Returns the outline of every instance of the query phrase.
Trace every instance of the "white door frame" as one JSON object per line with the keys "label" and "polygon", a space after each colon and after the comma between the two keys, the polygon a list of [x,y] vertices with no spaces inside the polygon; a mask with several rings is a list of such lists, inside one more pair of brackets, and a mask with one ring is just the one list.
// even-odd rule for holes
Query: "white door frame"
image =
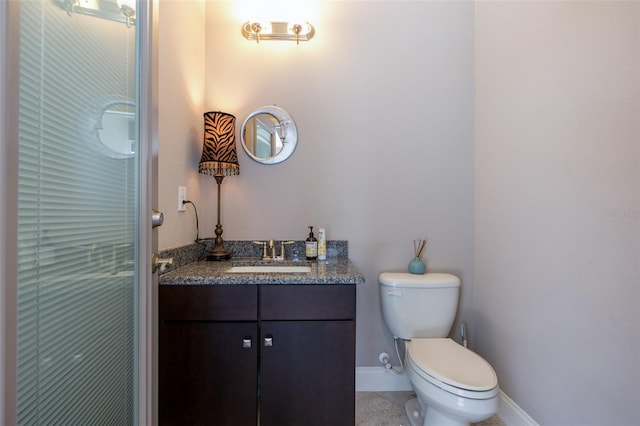
{"label": "white door frame", "polygon": [[19,77],[19,3],[15,0],[0,3],[0,197],[2,201],[0,209],[0,325],[0,389],[0,424],[11,426],[15,425],[17,416],[16,402],[17,372],[17,305],[17,252],[18,148],[18,104],[19,94],[18,85],[10,82],[17,82]]}
{"label": "white door frame", "polygon": [[140,81],[138,85],[140,92],[140,178],[139,235],[139,277],[138,372],[138,425],[157,425],[157,329],[158,315],[157,311],[158,275],[151,273],[151,255],[157,251],[158,244],[157,231],[152,230],[151,223],[152,209],[158,205],[157,173],[158,169],[158,20],[158,0],[140,0],[142,10],[136,11],[136,18],[140,39],[140,50],[138,54],[140,61]]}

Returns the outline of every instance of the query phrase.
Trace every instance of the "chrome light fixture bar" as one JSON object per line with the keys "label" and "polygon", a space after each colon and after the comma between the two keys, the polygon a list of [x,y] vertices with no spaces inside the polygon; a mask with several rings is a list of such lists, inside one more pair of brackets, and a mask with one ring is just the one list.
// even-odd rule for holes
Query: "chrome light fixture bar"
{"label": "chrome light fixture bar", "polygon": [[126,23],[128,27],[135,24],[136,19],[135,0],[51,0],[61,8],[65,10],[70,17],[75,13],[83,14],[97,17],[114,21]]}
{"label": "chrome light fixture bar", "polygon": [[244,37],[249,40],[254,40],[258,43],[262,40],[283,40],[296,41],[296,45],[301,41],[308,41],[312,39],[315,34],[315,28],[308,22],[301,23],[279,22],[255,22],[247,21],[242,26],[241,30]]}

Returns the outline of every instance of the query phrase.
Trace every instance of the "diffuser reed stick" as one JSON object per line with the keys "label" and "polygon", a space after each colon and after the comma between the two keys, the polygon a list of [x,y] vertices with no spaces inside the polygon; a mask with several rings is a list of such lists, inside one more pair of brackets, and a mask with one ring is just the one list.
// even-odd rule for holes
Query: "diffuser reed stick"
{"label": "diffuser reed stick", "polygon": [[424,250],[427,241],[423,239],[424,240],[414,240],[414,251],[415,257],[420,258]]}

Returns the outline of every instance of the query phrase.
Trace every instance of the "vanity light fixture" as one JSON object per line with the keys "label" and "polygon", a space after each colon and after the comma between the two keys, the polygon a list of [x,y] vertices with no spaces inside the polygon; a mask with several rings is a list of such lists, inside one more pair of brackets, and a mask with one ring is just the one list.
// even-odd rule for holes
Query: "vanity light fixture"
{"label": "vanity light fixture", "polygon": [[281,22],[255,22],[247,21],[242,26],[241,31],[243,36],[249,40],[254,40],[258,43],[262,40],[285,40],[296,41],[296,45],[301,41],[309,41],[315,34],[315,28],[308,22],[301,23]]}
{"label": "vanity light fixture", "polygon": [[120,22],[125,22],[128,28],[136,23],[136,0],[51,0],[61,8],[65,10],[70,17],[75,13],[83,14]]}
{"label": "vanity light fixture", "polygon": [[239,175],[239,165],[236,151],[235,134],[235,116],[222,112],[205,112],[204,117],[205,124],[204,133],[204,139],[202,155],[199,165],[199,173],[214,176],[217,184],[217,223],[215,233],[216,234],[214,247],[207,256],[207,260],[226,260],[231,258],[230,252],[224,248],[222,236],[223,230],[220,221],[220,213],[221,199],[220,192],[221,184],[225,176]]}

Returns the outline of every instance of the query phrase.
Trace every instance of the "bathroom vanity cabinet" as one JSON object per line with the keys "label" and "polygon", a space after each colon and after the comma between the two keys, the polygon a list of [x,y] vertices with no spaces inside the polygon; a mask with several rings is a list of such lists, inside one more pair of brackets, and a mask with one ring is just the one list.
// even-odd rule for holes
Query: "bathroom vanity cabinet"
{"label": "bathroom vanity cabinet", "polygon": [[297,425],[350,426],[355,424],[355,323],[356,289],[355,285],[267,284],[228,285],[160,285],[159,368],[159,425],[243,425],[278,426]]}

